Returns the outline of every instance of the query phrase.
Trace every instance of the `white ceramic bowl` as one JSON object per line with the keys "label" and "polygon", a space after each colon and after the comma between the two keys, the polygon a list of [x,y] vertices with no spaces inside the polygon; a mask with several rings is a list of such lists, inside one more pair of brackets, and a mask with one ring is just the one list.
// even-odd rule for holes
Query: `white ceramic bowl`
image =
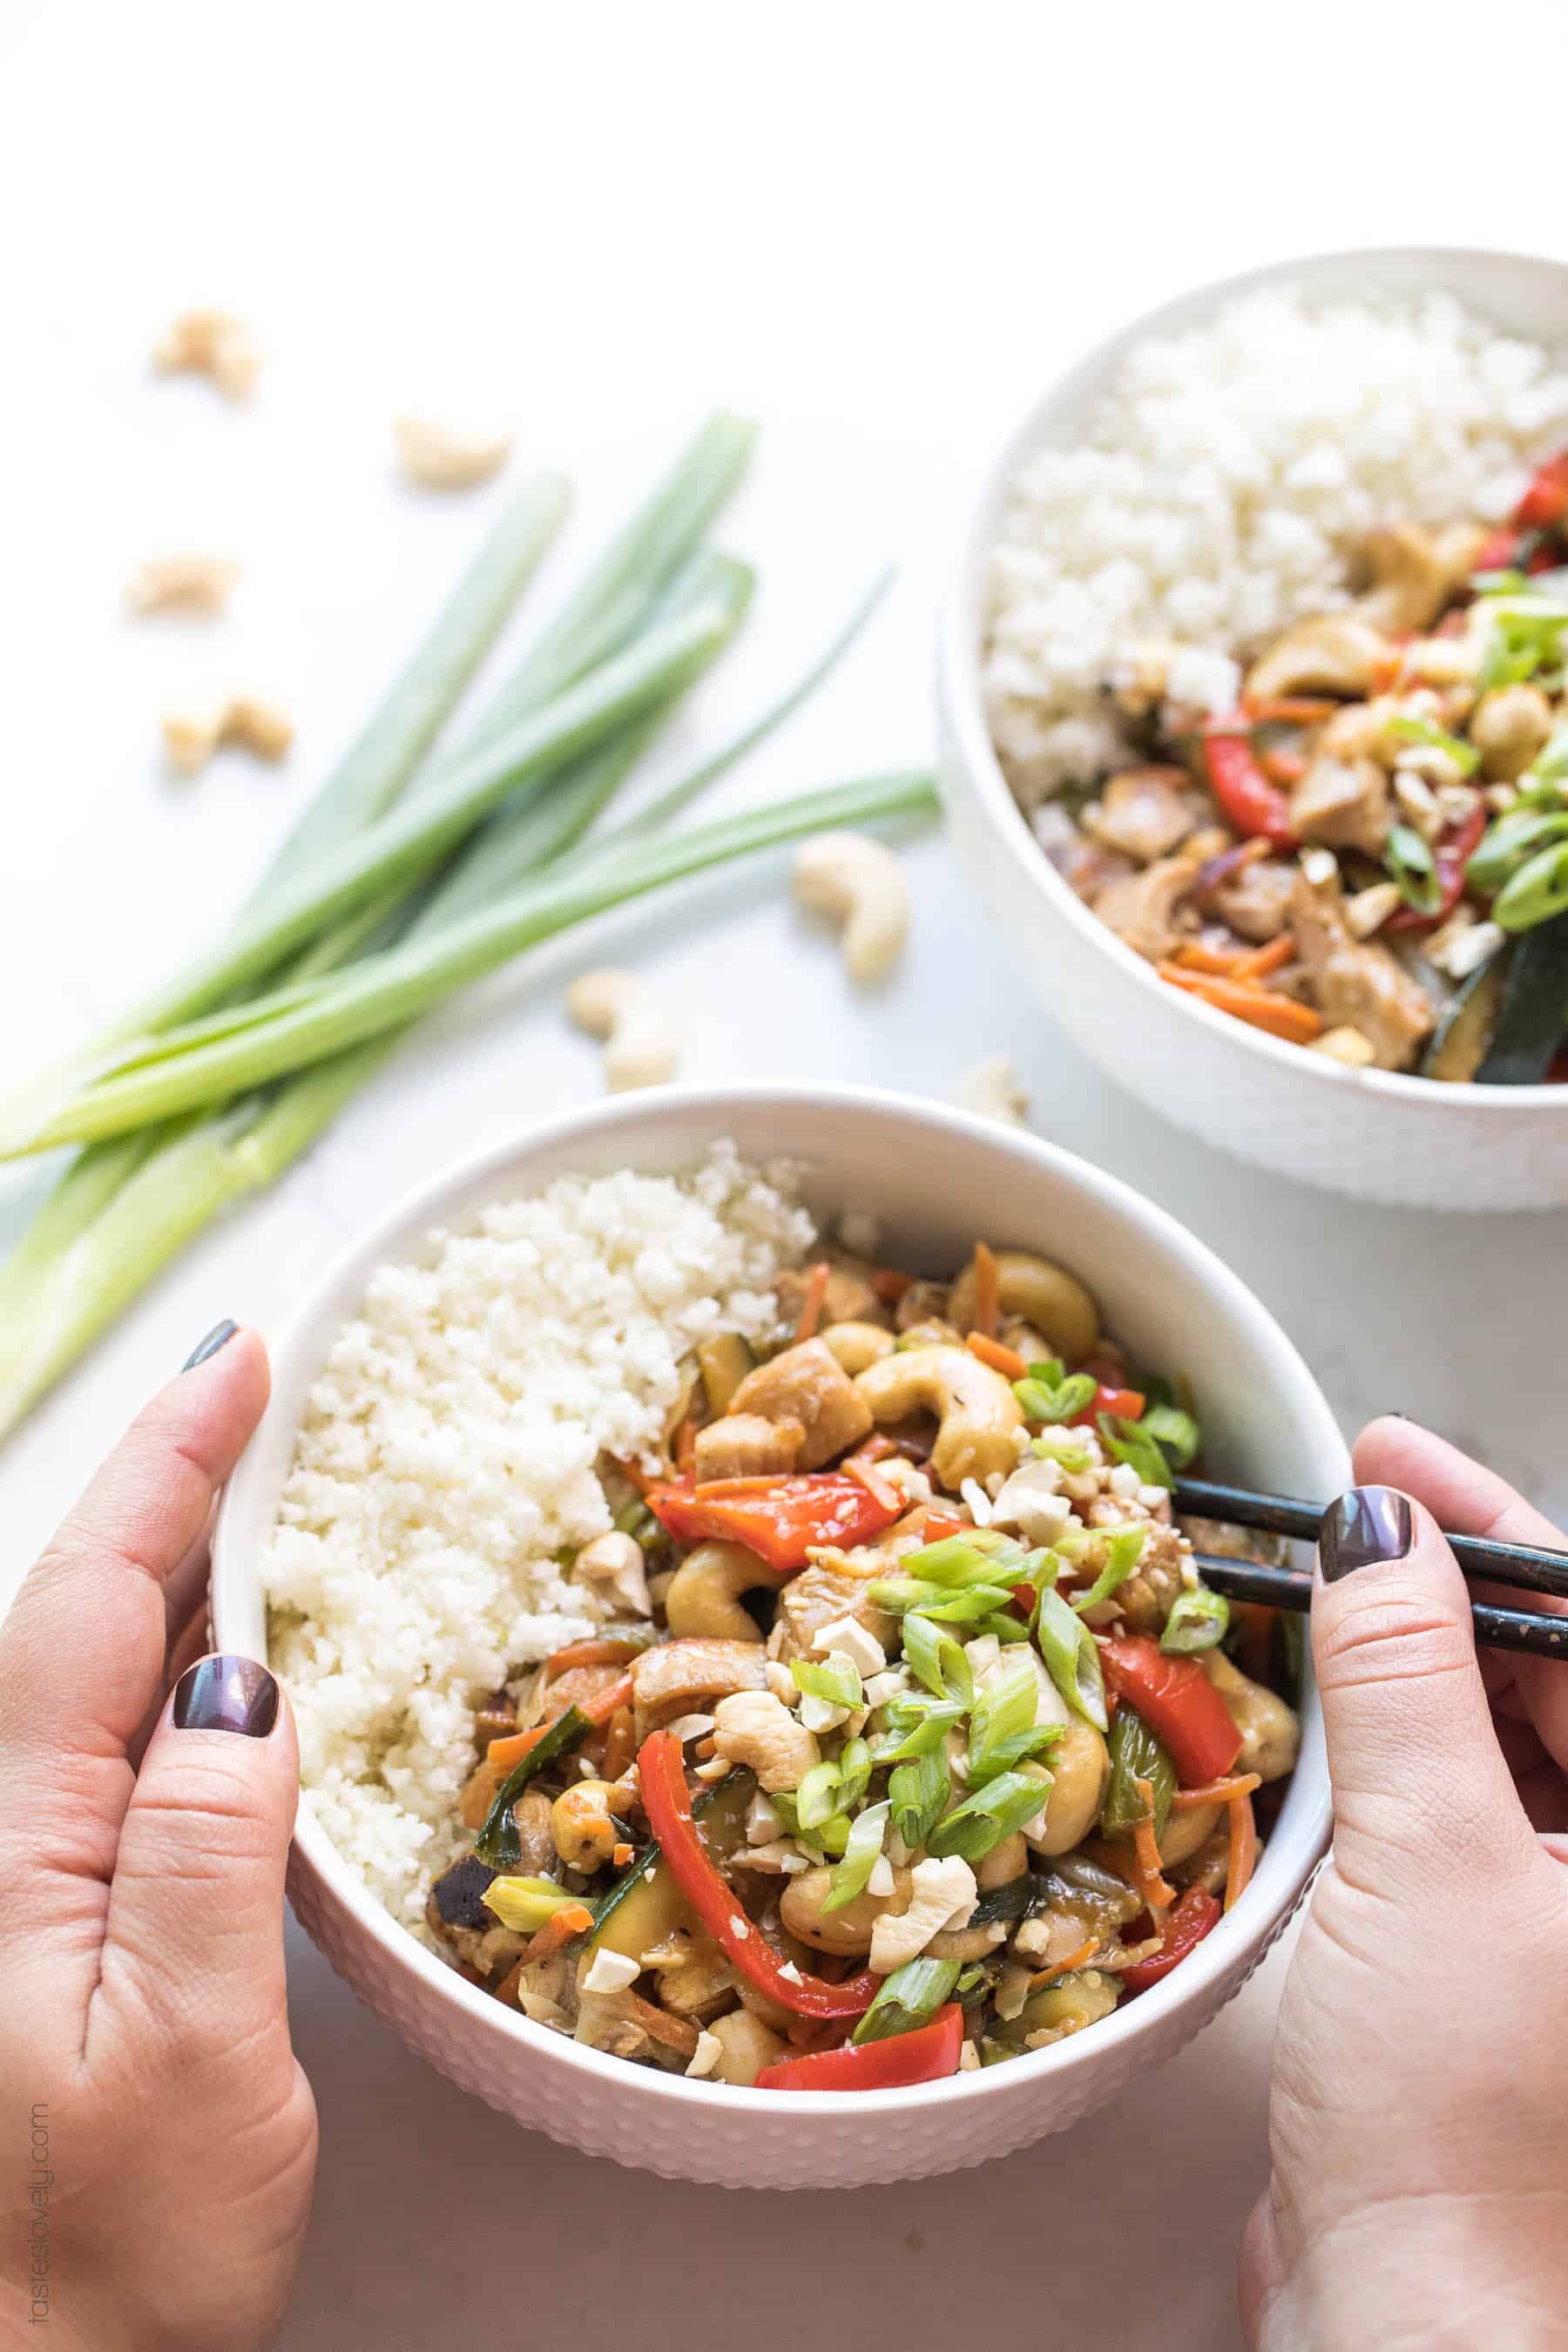
{"label": "white ceramic bowl", "polygon": [[1444,288],[1505,330],[1550,342],[1560,340],[1568,307],[1568,266],[1548,259],[1467,249],[1411,248],[1342,252],[1276,265],[1195,290],[1134,320],[1054,382],[986,471],[965,528],[952,592],[942,614],[938,657],[940,762],[947,811],[973,878],[1045,1004],[1089,1055],[1150,1105],[1205,1139],[1272,1170],[1373,1200],[1408,1206],[1521,1209],[1568,1204],[1568,1087],[1500,1087],[1440,1084],[1382,1071],[1353,1071],[1277,1040],[1158,981],[1151,966],[1094,917],[1042,854],[1013,799],[990,740],[978,682],[986,572],[1010,490],[1027,457],[1041,445],[1068,445],[1134,344],[1188,327],[1237,294],[1287,283],[1324,297],[1401,295]]}
{"label": "white ceramic bowl", "polygon": [[[809,1202],[826,1219],[847,1205],[877,1212],[891,1262],[947,1273],[981,1236],[1045,1249],[1074,1268],[1100,1297],[1108,1325],[1145,1361],[1185,1369],[1201,1398],[1216,1468],[1304,1495],[1337,1493],[1349,1475],[1344,1446],[1324,1399],[1289,1339],[1236,1276],[1163,1212],[1112,1179],[1036,1139],[922,1102],[836,1088],[748,1086],[706,1090],[672,1088],[609,1102],[521,1135],[426,1187],[354,1244],[309,1297],[273,1350],[273,1402],[227,1491],[216,1533],[212,1605],[218,1646],[264,1656],[267,1634],[258,1568],[310,1385],[377,1264],[427,1256],[432,1226],[460,1226],[494,1198],[536,1190],[565,1171],[677,1171],[700,1160],[714,1137],[728,1134],[753,1160],[785,1154],[801,1163]],[[1330,1804],[1316,1697],[1308,1700],[1301,1762],[1275,1832],[1244,1898],[1179,1971],[1102,2024],[1052,2049],[931,2086],[852,2097],[768,2094],[687,2082],[575,2046],[469,1987],[374,1903],[305,1810],[297,1825],[289,1886],[300,1922],[363,2001],[443,2072],[523,2123],[590,2152],[692,2180],[751,2187],[846,2186],[917,2177],[975,2163],[1070,2125],[1189,2041],[1240,1987],[1291,1914],[1326,1846]]]}

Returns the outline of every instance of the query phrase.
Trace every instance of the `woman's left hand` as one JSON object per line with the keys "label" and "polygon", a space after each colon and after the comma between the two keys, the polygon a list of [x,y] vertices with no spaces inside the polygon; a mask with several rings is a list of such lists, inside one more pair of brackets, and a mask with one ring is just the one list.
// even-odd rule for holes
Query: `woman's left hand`
{"label": "woman's left hand", "polygon": [[205,1532],[214,1499],[256,1424],[268,1391],[265,1351],[254,1333],[231,1333],[148,1406],[25,1582],[0,1635],[0,2102],[24,2175],[26,2220],[0,2269],[0,2342],[75,2352],[247,2352],[270,2341],[282,2315],[310,2204],[317,2147],[313,2100],[289,2045],[283,1962],[283,1876],[297,1795],[297,1748],[289,1707],[266,1667],[242,1658],[204,1659]]}

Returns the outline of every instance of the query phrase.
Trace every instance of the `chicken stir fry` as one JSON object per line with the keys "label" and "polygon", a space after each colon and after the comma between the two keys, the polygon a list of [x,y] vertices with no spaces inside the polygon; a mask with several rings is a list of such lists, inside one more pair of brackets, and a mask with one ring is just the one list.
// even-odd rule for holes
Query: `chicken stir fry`
{"label": "chicken stir fry", "polygon": [[[918,2083],[1039,2050],[1104,2018],[1175,1969],[1245,1891],[1258,1851],[1257,1794],[1270,1803],[1297,1759],[1287,1647],[1268,1611],[1230,1609],[1198,1579],[1191,1534],[1172,1517],[1172,1472],[1197,1456],[1201,1431],[1163,1382],[1132,1376],[1082,1284],[1035,1253],[979,1246],[953,1283],[930,1283],[841,1255],[782,1279],[777,1346],[761,1357],[733,1334],[703,1344],[663,1461],[601,1465],[618,1518],[571,1564],[604,1627],[489,1696],[477,1712],[478,1762],[461,1801],[465,1841],[428,1890],[427,1926],[464,1975],[534,2021],[624,2058],[731,2084],[855,2091]],[[1247,1552],[1252,1538],[1194,1522],[1204,1552]]]}
{"label": "chicken stir fry", "polygon": [[1171,984],[1269,1034],[1353,1067],[1418,1072],[1436,1080],[1520,1084],[1568,1078],[1568,452],[1540,468],[1504,530],[1460,524],[1435,534],[1404,524],[1371,531],[1362,551],[1366,585],[1348,608],[1300,620],[1247,672],[1239,709],[1217,719],[1180,706],[1166,691],[1177,647],[1138,646],[1110,688],[1140,738],[1142,758],[1036,820],[1048,855],[1097,914]]}

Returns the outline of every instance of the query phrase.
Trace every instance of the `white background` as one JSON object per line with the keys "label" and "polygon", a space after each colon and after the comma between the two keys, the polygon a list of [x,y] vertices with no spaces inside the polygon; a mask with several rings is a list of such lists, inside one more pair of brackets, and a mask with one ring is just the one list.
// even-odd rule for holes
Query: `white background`
{"label": "white background", "polygon": [[[721,793],[721,805],[926,756],[930,626],[947,533],[986,451],[1049,373],[1126,315],[1190,283],[1295,249],[1377,241],[1562,244],[1561,148],[1534,98],[1562,86],[1563,14],[1518,0],[1503,26],[1469,7],[843,5],[526,7],[30,5],[11,0],[0,89],[0,194],[7,224],[5,846],[0,857],[0,996],[10,1073],[63,1045],[214,933],[472,544],[500,492],[441,502],[398,487],[386,420],[406,405],[515,427],[515,463],[569,471],[578,506],[531,619],[708,407],[725,402],[763,420],[762,457],[723,533],[762,572],[752,623],[667,756],[714,740],[794,672],[890,553],[904,568],[874,634],[813,709]],[[1108,1089],[1052,1031],[933,836],[913,853],[914,951],[895,985],[854,997],[826,941],[791,915],[774,866],[748,868],[510,975],[425,1030],[284,1186],[192,1251],[5,1450],[4,1591],[131,1410],[222,1314],[273,1324],[342,1238],[461,1148],[597,1091],[595,1055],[562,1020],[561,979],[605,950],[655,968],[687,1031],[686,1076],[827,1075],[943,1093],[982,1053],[1011,1052],[1045,1131],[1149,1190],[1218,1248],[1292,1329],[1346,1423],[1398,1406],[1484,1452],[1549,1506],[1568,1507],[1557,1442],[1568,1277],[1559,1218],[1414,1215],[1359,1207],[1222,1162]],[[295,1937],[295,2030],[323,2113],[322,2173],[288,2352],[397,2352],[498,2331],[647,2352],[741,2326],[762,2352],[828,2341],[876,2352],[967,2332],[1205,2352],[1233,2342],[1232,2251],[1266,2163],[1262,2103],[1279,1958],[1182,2062],[1069,2138],[951,2181],[795,2200],[670,2188],[527,2137],[429,2073],[361,2011]],[[167,694],[216,677],[277,691],[299,720],[298,751],[282,775],[227,756],[192,787],[160,772],[155,719]],[[167,315],[205,299],[256,318],[271,355],[255,406],[233,410],[200,383],[151,383],[144,354]],[[126,622],[121,583],[143,555],[183,544],[233,550],[246,575],[223,625]],[[0,1171],[0,1242],[42,1195],[39,1171]]]}

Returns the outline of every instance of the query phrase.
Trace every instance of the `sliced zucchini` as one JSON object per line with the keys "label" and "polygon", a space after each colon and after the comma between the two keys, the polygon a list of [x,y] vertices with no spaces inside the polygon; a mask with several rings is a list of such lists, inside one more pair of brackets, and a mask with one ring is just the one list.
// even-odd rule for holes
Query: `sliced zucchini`
{"label": "sliced zucchini", "polygon": [[[634,1959],[663,1939],[673,1928],[694,1924],[686,1901],[655,1842],[600,1901],[592,1927],[586,1932],[588,1950],[606,1949]],[[703,1838],[717,1860],[723,1861],[743,1842],[745,1815],[755,1784],[752,1772],[742,1769],[694,1800],[693,1811],[702,1829]]]}
{"label": "sliced zucchini", "polygon": [[1568,914],[1561,915],[1517,936],[1491,1042],[1475,1076],[1478,1083],[1492,1085],[1540,1084],[1563,1041],[1564,1027],[1568,1023]]}
{"label": "sliced zucchini", "polygon": [[1458,1083],[1474,1081],[1490,1045],[1503,996],[1510,957],[1504,949],[1469,976],[1447,1005],[1426,1053],[1420,1070],[1423,1076],[1443,1082]]}
{"label": "sliced zucchini", "polygon": [[737,1389],[754,1366],[754,1357],[746,1341],[735,1333],[723,1333],[700,1344],[696,1351],[711,1416],[723,1416]]}

